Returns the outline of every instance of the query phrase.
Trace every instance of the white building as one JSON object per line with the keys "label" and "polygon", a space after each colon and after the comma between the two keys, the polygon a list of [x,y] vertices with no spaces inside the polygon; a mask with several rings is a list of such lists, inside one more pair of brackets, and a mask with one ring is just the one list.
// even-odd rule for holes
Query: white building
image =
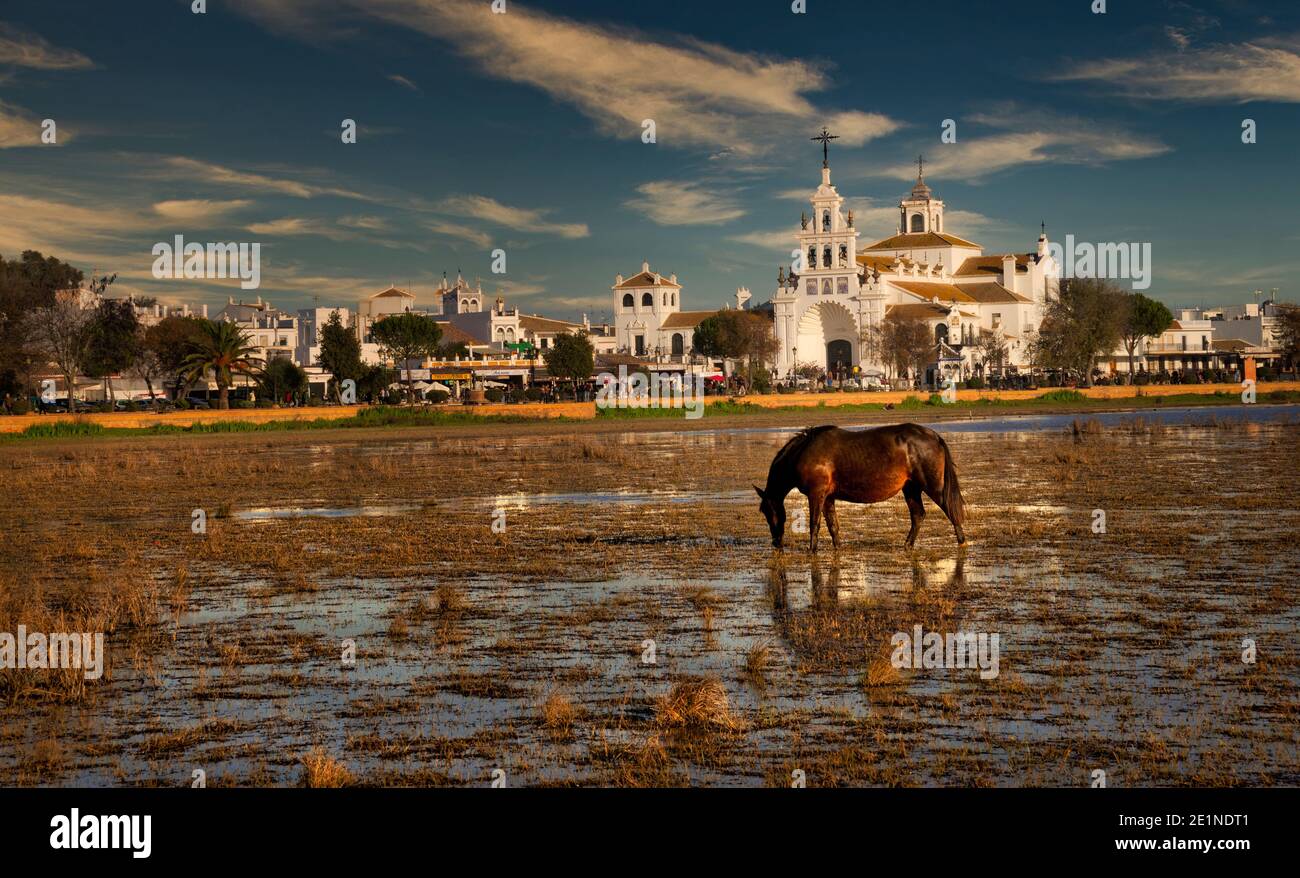
{"label": "white building", "polygon": [[248,338],[252,346],[256,348],[256,358],[268,363],[273,358],[293,358],[298,334],[296,316],[278,310],[268,301],[263,301],[259,295],[255,301],[250,303],[229,298],[227,304],[216,316],[215,320],[234,322]]}
{"label": "white building", "polygon": [[787,376],[800,364],[812,364],[831,372],[850,372],[854,366],[867,371],[884,371],[883,364],[872,359],[868,342],[871,329],[889,317],[919,319],[930,325],[936,345],[943,342],[961,359],[955,363],[958,373],[973,367],[970,344],[985,330],[1005,338],[1010,367],[1027,366],[1029,338],[1037,331],[1049,299],[1056,295],[1059,271],[1049,252],[1045,229],[1031,253],[984,256],[982,246],[945,231],[945,203],[937,198],[920,173],[910,194],[899,202],[899,227],[893,236],[861,246],[852,211],[844,212],[844,201],[831,182],[830,168],[823,164],[821,185],[810,195],[811,219],[805,214],[794,238],[799,256],[788,276],[782,268],[772,303],[779,347],[775,365],[779,376]]}
{"label": "white building", "polygon": [[[691,351],[694,328],[717,311],[681,311],[682,288],[675,274],[665,277],[651,270],[649,262],[643,262],[640,273],[626,279],[620,274],[612,287],[614,322],[614,346],[616,351],[640,357],[651,357],[663,362],[683,362]],[[743,297],[749,298],[746,289]]]}
{"label": "white building", "polygon": [[328,322],[332,314],[337,311],[343,326],[347,327],[351,325],[351,311],[347,308],[315,307],[297,310],[297,338],[295,350],[295,360],[300,366],[307,367],[315,365],[320,355],[321,331]]}

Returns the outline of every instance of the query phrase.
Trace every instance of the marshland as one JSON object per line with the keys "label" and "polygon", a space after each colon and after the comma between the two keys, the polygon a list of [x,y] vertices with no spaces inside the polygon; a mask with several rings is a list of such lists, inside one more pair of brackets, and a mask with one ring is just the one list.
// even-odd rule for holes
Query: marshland
{"label": "marshland", "polygon": [[[1110,786],[1295,785],[1300,781],[1296,693],[1300,677],[1300,508],[1293,481],[1300,468],[1300,423],[1294,405],[1171,417],[1083,415],[1032,424],[972,421],[936,425],[954,452],[968,509],[968,548],[958,551],[944,516],[930,504],[915,551],[902,548],[909,524],[904,500],[839,508],[845,546],[810,555],[799,533],[774,553],[751,484],[763,484],[771,457],[808,418],[862,425],[867,415],[823,413],[691,422],[495,425],[10,442],[0,445],[0,630],[104,632],[109,659],[98,681],[69,670],[0,669],[0,781],[7,785],[189,786],[200,769],[207,785],[511,785],[791,785],[865,785],[1088,786],[1102,769]],[[919,624],[925,631],[999,634],[999,671],[896,667],[890,638]]]}

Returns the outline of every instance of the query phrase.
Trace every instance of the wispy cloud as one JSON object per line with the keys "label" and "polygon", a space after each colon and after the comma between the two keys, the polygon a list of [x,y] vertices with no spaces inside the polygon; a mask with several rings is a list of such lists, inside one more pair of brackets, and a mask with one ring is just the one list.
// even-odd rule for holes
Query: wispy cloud
{"label": "wispy cloud", "polygon": [[546,219],[549,210],[516,207],[503,204],[489,197],[478,195],[454,195],[439,203],[439,209],[449,213],[472,218],[518,231],[554,235],[566,238],[584,238],[590,235],[588,225],[580,223],[556,223]]}
{"label": "wispy cloud", "polygon": [[[1001,171],[1021,166],[1047,164],[1099,165],[1111,162],[1151,158],[1171,152],[1171,148],[1155,137],[1094,120],[1023,108],[1013,104],[1002,104],[987,111],[970,115],[959,120],[959,141],[926,151],[926,171],[928,178],[976,181]],[[902,180],[915,179],[917,166],[908,162],[875,168],[872,175]]]}
{"label": "wispy cloud", "polygon": [[679,181],[652,181],[637,186],[638,195],[625,202],[627,208],[645,215],[659,225],[717,225],[743,217],[747,213],[728,192],[709,189],[702,183]]}
{"label": "wispy cloud", "polygon": [[1268,37],[1242,43],[1221,43],[1195,47],[1186,31],[1171,28],[1167,34],[1179,50],[1125,59],[1106,59],[1082,63],[1052,78],[1059,81],[1097,82],[1126,97],[1142,99],[1200,102],[1237,102],[1268,101],[1292,103],[1300,102],[1300,35]]}
{"label": "wispy cloud", "polygon": [[242,0],[240,7],[264,23],[282,30],[309,28],[321,34],[324,18],[344,5],[352,14],[371,17],[436,38],[475,63],[487,75],[535,87],[584,114],[607,136],[638,140],[644,120],[654,119],[658,144],[668,147],[702,147],[744,157],[763,153],[786,138],[790,124],[835,126],[844,146],[855,146],[895,131],[901,124],[879,112],[828,108],[815,104],[810,96],[828,89],[832,82],[821,64],[741,52],[689,37],[662,37],[627,28],[585,23],[538,12],[512,0],[507,15],[494,15],[487,4],[438,0],[352,0],[327,6],[309,0]]}
{"label": "wispy cloud", "polygon": [[315,185],[281,177],[274,177],[259,173],[239,170],[211,163],[184,157],[168,157],[163,159],[161,171],[156,172],[161,176],[184,179],[210,184],[224,185],[261,193],[277,193],[299,198],[311,198],[319,196],[331,196],[364,200],[370,200],[367,196],[342,188]]}
{"label": "wispy cloud", "polygon": [[55,144],[44,144],[41,139],[43,121],[22,108],[0,100],[0,149],[24,147],[64,145],[74,139],[74,132],[63,126],[57,128],[57,138]]}
{"label": "wispy cloud", "polygon": [[391,81],[408,89],[419,93],[422,90],[413,81],[406,77],[398,74],[391,74],[386,77]]}
{"label": "wispy cloud", "polygon": [[478,248],[485,250],[490,247],[492,240],[491,236],[485,232],[462,224],[444,220],[431,220],[425,222],[425,226],[430,232],[446,238],[468,242]]}
{"label": "wispy cloud", "polygon": [[162,200],[153,205],[154,212],[170,220],[192,223],[197,222],[213,222],[233,212],[244,209],[253,204],[251,200],[241,199],[220,201],[203,199]]}
{"label": "wispy cloud", "polygon": [[0,21],[0,65],[5,65],[44,70],[91,70],[95,65],[87,56],[75,50],[56,47],[40,36]]}

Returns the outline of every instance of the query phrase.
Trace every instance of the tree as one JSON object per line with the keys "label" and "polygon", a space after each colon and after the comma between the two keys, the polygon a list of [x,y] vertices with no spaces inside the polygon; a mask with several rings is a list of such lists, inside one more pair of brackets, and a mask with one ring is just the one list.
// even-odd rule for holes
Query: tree
{"label": "tree", "polygon": [[183,397],[185,388],[186,359],[197,350],[204,336],[206,321],[201,317],[169,316],[144,330],[142,357],[157,359],[159,374],[165,381],[169,380],[174,384],[176,397]]}
{"label": "tree", "polygon": [[543,355],[548,372],[554,377],[571,381],[575,386],[575,399],[577,382],[587,380],[592,376],[594,368],[594,348],[585,333],[574,334],[561,333],[554,339],[554,345],[546,350]]}
{"label": "tree", "polygon": [[1277,336],[1283,358],[1289,367],[1293,369],[1300,360],[1300,307],[1293,305],[1282,305],[1277,308],[1279,321]]}
{"label": "tree", "polygon": [[1169,309],[1162,303],[1147,297],[1141,293],[1133,293],[1127,300],[1121,328],[1121,339],[1128,356],[1129,374],[1131,379],[1134,373],[1134,356],[1136,349],[1144,338],[1160,336],[1173,322],[1173,316]]}
{"label": "tree", "polygon": [[371,333],[380,347],[381,354],[393,360],[405,369],[408,401],[414,403],[414,391],[411,381],[410,361],[434,356],[441,338],[441,329],[432,317],[407,312],[386,317],[373,324]]}
{"label": "tree", "polygon": [[90,327],[94,312],[81,307],[76,290],[57,294],[52,305],[32,310],[26,317],[26,330],[37,351],[47,360],[54,363],[63,377],[67,387],[69,411],[75,408],[75,379],[86,361],[90,340]]}
{"label": "tree", "polygon": [[89,326],[89,337],[85,371],[88,376],[103,379],[107,385],[109,400],[115,403],[115,394],[112,383],[112,376],[127,371],[140,353],[140,326],[133,301],[129,299],[102,299],[94,310],[94,314]]}
{"label": "tree", "polygon": [[132,377],[145,381],[151,402],[155,400],[155,393],[154,386],[165,374],[159,354],[145,346],[145,334],[142,330],[138,336],[136,357],[125,372]]}
{"label": "tree", "polygon": [[752,386],[755,364],[765,366],[779,348],[773,332],[771,321],[759,313],[737,309],[724,309],[697,324],[692,341],[693,349],[707,356],[719,357],[727,361],[745,361],[748,385]]}
{"label": "tree", "polygon": [[296,394],[306,392],[309,387],[308,377],[304,370],[287,357],[273,357],[257,375],[257,381],[264,397],[275,403],[283,402],[285,394]]}
{"label": "tree", "polygon": [[185,358],[184,367],[187,380],[193,381],[206,377],[209,372],[213,373],[219,392],[219,407],[224,410],[229,408],[229,389],[232,385],[234,373],[251,374],[255,367],[254,353],[256,348],[250,344],[250,338],[233,322],[201,320],[202,331],[196,346],[196,350]]}
{"label": "tree", "polygon": [[995,371],[1000,372],[1005,368],[1009,353],[1005,338],[1000,330],[994,330],[980,329],[974,344],[975,356],[984,371],[989,372]]}
{"label": "tree", "polygon": [[1092,386],[1092,369],[1098,356],[1114,351],[1121,339],[1127,293],[1110,280],[1098,278],[1070,278],[1061,282],[1058,297],[1050,302],[1030,352],[1032,360],[1043,368],[1073,371],[1082,375],[1086,386]]}
{"label": "tree", "polygon": [[891,314],[880,323],[877,330],[879,337],[877,345],[882,361],[894,368],[896,376],[901,377],[906,373],[914,380],[918,377],[935,345],[930,327],[924,320]]}
{"label": "tree", "polygon": [[0,393],[24,392],[32,386],[32,370],[45,360],[37,340],[30,332],[32,325],[28,318],[35,310],[54,306],[57,291],[78,289],[85,276],[80,270],[53,257],[45,257],[37,251],[24,251],[18,259],[8,260],[0,255]]}
{"label": "tree", "polygon": [[335,309],[320,330],[320,353],[315,364],[330,373],[333,378],[333,392],[336,402],[341,403],[340,388],[342,382],[349,379],[359,383],[365,369],[362,359],[360,342],[355,332],[343,325],[340,313]]}

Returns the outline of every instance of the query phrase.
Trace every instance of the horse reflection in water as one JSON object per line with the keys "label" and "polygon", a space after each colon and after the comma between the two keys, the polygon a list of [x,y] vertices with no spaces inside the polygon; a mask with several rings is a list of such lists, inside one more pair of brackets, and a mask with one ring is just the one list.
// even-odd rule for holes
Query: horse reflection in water
{"label": "horse reflection in water", "polygon": [[[773,612],[773,620],[794,658],[802,665],[813,668],[842,670],[846,667],[864,667],[873,655],[888,655],[890,637],[897,631],[910,631],[917,622],[934,631],[950,628],[959,621],[949,614],[959,604],[966,587],[964,552],[959,554],[951,571],[944,576],[915,559],[908,572],[907,588],[862,589],[858,582],[845,582],[861,575],[853,567],[842,564],[838,556],[827,566],[812,557],[808,570],[806,605],[796,596],[796,605],[790,606],[791,564],[783,553],[773,553],[767,576],[767,592]],[[887,582],[889,575],[868,572],[864,575]],[[796,595],[803,583],[795,582]]]}

